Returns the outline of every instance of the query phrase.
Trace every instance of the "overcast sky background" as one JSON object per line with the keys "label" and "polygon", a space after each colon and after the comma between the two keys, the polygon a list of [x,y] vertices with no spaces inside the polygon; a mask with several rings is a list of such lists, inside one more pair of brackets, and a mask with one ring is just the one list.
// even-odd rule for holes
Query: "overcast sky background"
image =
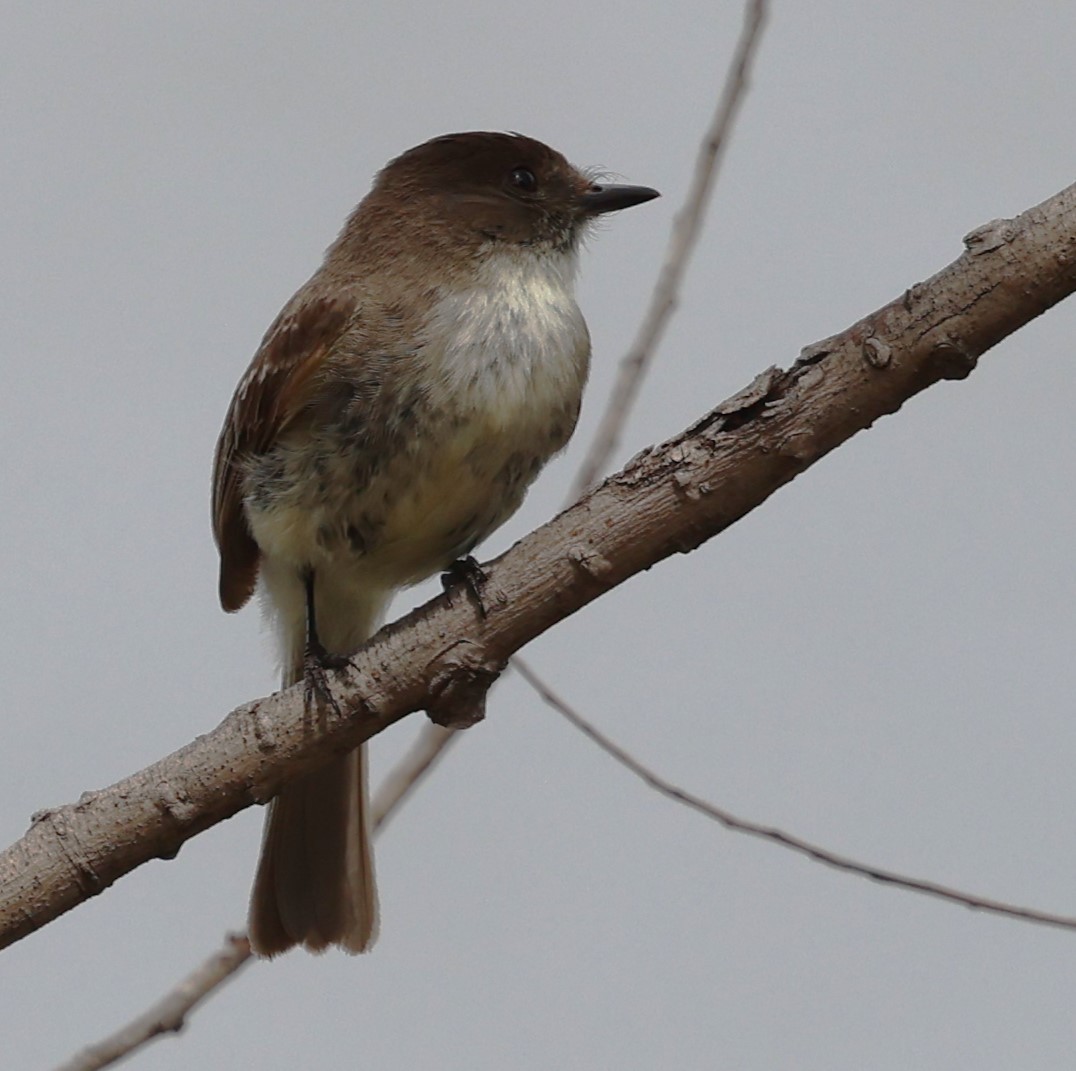
{"label": "overcast sky background", "polygon": [[[231,618],[219,611],[208,505],[211,452],[234,385],[278,308],[311,271],[377,168],[398,152],[442,131],[516,129],[666,195],[611,220],[585,256],[580,297],[594,337],[594,373],[577,439],[483,552],[495,555],[559,507],[659,266],[664,242],[741,22],[740,3],[459,3],[129,3],[5,3],[0,48],[0,289],[4,295],[0,387],[0,672],[8,707],[0,759],[0,842],[20,837],[33,811],[116,781],[212,728],[232,708],[275,687],[275,666],[255,608]],[[129,1066],[155,1069],[436,1068],[1050,1069],[1070,1065],[1076,1041],[1076,935],[980,914],[868,883],[728,832],[650,792],[565,724],[516,678],[495,690],[486,723],[474,729],[378,842],[383,936],[368,958],[296,954],[250,968],[195,1015],[187,1031],[136,1056]],[[722,537],[615,590],[528,648],[528,659],[565,697],[664,775],[732,809],[869,861],[999,898],[1076,914],[1076,640],[1073,391],[1076,303],[1068,302],[988,354],[968,381],[937,386],[823,461]],[[1076,175],[1076,5],[955,1],[882,4],[778,2],[683,301],[617,460],[673,434],[761,371],[876,308],[956,258],[967,230],[1041,202]],[[263,815],[254,808],[190,841],[173,862],[152,862],[0,956],[0,1063],[9,1070],[48,1068],[141,1011],[243,923]],[[383,772],[419,727],[417,716],[374,742],[373,769]]]}

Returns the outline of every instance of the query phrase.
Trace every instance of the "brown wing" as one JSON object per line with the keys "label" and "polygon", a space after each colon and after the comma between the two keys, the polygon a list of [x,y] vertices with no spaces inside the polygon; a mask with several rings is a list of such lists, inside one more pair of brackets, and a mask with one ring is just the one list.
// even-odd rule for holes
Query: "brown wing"
{"label": "brown wing", "polygon": [[271,326],[234,395],[217,444],[213,482],[213,532],[221,556],[219,590],[222,607],[229,612],[241,609],[254,591],[261,553],[250,531],[243,508],[243,467],[246,459],[266,451],[301,410],[313,379],[356,310],[353,302],[321,296],[304,299],[301,294],[289,304]]}

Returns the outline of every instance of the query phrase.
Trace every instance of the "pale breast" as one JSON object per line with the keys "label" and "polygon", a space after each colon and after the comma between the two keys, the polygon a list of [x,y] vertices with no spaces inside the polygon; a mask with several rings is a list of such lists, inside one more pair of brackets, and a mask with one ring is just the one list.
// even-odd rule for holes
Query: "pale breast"
{"label": "pale breast", "polygon": [[477,416],[496,432],[519,427],[521,437],[539,430],[567,407],[577,409],[588,370],[589,334],[574,295],[575,252],[550,252],[539,255],[526,247],[488,253],[475,286],[445,290],[433,310],[424,333],[428,343],[425,353],[428,372],[457,410]]}
{"label": "pale breast", "polygon": [[409,474],[382,531],[383,553],[400,555],[418,575],[426,575],[473,547],[514,512],[545,462],[565,445],[574,429],[589,365],[589,334],[574,296],[575,253],[537,253],[525,248],[489,254],[474,286],[443,291],[425,327],[422,366],[429,383],[429,405],[439,426],[427,455]]}
{"label": "pale breast", "polygon": [[[527,489],[545,462],[565,445],[575,425],[589,362],[589,336],[574,296],[574,253],[537,253],[524,247],[488,255],[473,286],[442,289],[420,334],[413,357],[400,367],[396,381],[383,383],[384,398],[421,396],[421,406],[408,406],[407,432],[382,439],[370,424],[368,410],[356,405],[353,420],[333,421],[315,430],[314,441],[297,442],[277,453],[275,464],[281,492],[272,502],[246,502],[253,533],[264,550],[316,566],[360,574],[370,572],[397,586],[424,578],[470,550],[517,509]],[[381,419],[391,420],[392,405],[377,404]]]}

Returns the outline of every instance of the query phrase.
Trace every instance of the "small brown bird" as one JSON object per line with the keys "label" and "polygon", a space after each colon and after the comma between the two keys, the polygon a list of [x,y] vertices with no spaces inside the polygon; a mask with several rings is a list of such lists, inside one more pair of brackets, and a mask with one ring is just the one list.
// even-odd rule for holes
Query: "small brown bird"
{"label": "small brown bird", "polygon": [[[589,364],[590,338],[573,293],[580,240],[595,217],[659,196],[647,187],[597,184],[540,141],[513,134],[474,132],[439,136],[388,163],[327,252],[322,266],[286,305],[268,332],[235,393],[216,448],[212,519],[220,557],[220,598],[225,611],[238,611],[258,587],[280,632],[285,686],[299,682],[329,656],[350,653],[375,632],[391,594],[449,567],[512,515],[545,462],[564,447],[575,426]],[[376,937],[378,912],[370,838],[364,747],[286,785],[270,805],[250,906],[249,935],[255,952],[270,957],[299,943],[316,952],[334,944],[354,953],[368,949]]]}

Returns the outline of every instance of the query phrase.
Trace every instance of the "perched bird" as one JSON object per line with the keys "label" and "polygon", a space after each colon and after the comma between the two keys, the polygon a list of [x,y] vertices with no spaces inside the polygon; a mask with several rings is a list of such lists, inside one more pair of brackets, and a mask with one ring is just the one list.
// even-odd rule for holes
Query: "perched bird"
{"label": "perched bird", "polygon": [[[438,136],[389,162],[328,250],[322,265],[287,304],[268,331],[232,399],[216,449],[212,521],[220,558],[220,600],[225,611],[237,611],[259,589],[280,633],[285,687],[307,678],[334,656],[350,653],[374,633],[392,593],[449,567],[512,515],[545,462],[565,446],[576,424],[590,356],[589,334],[573,293],[580,242],[594,218],[659,196],[647,187],[599,184],[545,144],[517,134],[474,132]],[[361,953],[375,940],[378,921],[364,755],[362,747],[286,784],[270,805],[250,906],[249,933],[253,950],[269,957],[300,943],[315,952],[334,944]]]}

